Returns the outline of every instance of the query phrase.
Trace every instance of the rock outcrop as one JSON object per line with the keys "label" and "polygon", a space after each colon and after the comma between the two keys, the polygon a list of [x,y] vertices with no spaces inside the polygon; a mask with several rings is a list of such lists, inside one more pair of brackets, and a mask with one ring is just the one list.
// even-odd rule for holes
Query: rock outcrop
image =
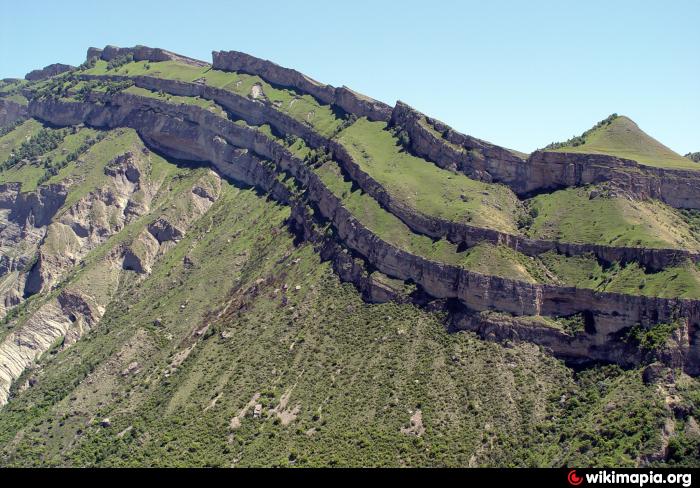
{"label": "rock outcrop", "polygon": [[20,183],[0,184],[0,279],[2,283],[0,290],[0,317],[4,317],[8,309],[20,303],[23,299],[29,271],[36,259],[38,249],[45,236],[51,220],[66,199],[67,191],[64,185],[48,185],[31,192],[22,192]]}
{"label": "rock outcrop", "polygon": [[366,117],[370,120],[381,120],[388,121],[391,116],[392,108],[388,105],[355,92],[346,87],[335,88],[312,79],[296,70],[282,67],[270,61],[261,59],[247,54],[235,51],[215,51],[212,53],[213,59],[213,69],[228,71],[235,71],[259,76],[271,84],[290,87],[313,96],[324,104],[335,105],[347,112]]}
{"label": "rock outcrop", "polygon": [[[338,238],[344,245],[365,259],[371,265],[388,276],[419,284],[427,293],[436,298],[457,299],[472,311],[497,310],[519,315],[569,316],[581,313],[588,317],[588,334],[595,336],[592,340],[599,345],[618,339],[631,327],[638,323],[648,328],[659,322],[683,321],[688,339],[683,351],[684,367],[695,374],[700,370],[700,351],[697,334],[700,317],[700,301],[660,298],[597,292],[593,290],[527,283],[473,272],[456,266],[439,263],[408,253],[384,241],[361,224],[323,184],[313,172],[285,148],[255,129],[238,125],[195,106],[175,106],[158,100],[126,94],[117,94],[109,99],[109,103],[92,103],[33,100],[30,105],[30,113],[35,117],[60,125],[83,123],[102,128],[125,126],[135,128],[143,138],[160,150],[174,157],[202,161],[210,161],[224,174],[272,193],[273,197],[288,203],[289,195],[275,178],[275,171],[261,162],[270,159],[277,167],[277,171],[285,171],[294,176],[307,191],[308,204],[313,205],[323,217],[332,223]],[[216,144],[217,137],[225,142]]]}
{"label": "rock outcrop", "polygon": [[210,64],[193,58],[180,55],[163,49],[149,47],[140,45],[125,48],[109,45],[102,49],[91,47],[88,49],[86,57],[88,61],[96,58],[109,61],[122,56],[132,55],[135,61],[148,61],[152,62],[175,61],[196,66],[207,66]]}
{"label": "rock outcrop", "polygon": [[27,106],[18,103],[8,99],[0,98],[0,127],[11,126],[28,118]]}
{"label": "rock outcrop", "polygon": [[25,75],[25,79],[30,81],[34,81],[41,80],[75,69],[75,67],[67,64],[56,63],[47,66],[41,69],[34,70]]}
{"label": "rock outcrop", "polygon": [[640,164],[635,161],[605,155],[542,151],[535,151],[526,159],[518,157],[510,151],[458,133],[445,125],[430,118],[401,102],[397,102],[392,115],[391,123],[406,130],[410,138],[410,150],[442,167],[460,171],[472,178],[490,182],[498,182],[507,185],[521,197],[568,187],[606,182],[610,182],[639,198],[652,198],[660,200],[673,207],[700,209],[700,171],[658,168]]}

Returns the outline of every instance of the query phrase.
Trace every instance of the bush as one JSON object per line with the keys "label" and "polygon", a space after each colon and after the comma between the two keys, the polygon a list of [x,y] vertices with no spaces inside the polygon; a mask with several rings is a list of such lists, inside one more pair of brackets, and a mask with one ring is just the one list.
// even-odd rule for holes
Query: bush
{"label": "bush", "polygon": [[684,156],[687,158],[691,159],[692,161],[700,163],[700,152],[691,152],[693,153],[688,153]]}
{"label": "bush", "polygon": [[648,329],[640,325],[633,327],[630,331],[627,337],[635,341],[639,344],[640,348],[646,351],[658,351],[663,348],[673,332],[681,326],[679,322],[663,323],[657,324]]}
{"label": "bush", "polygon": [[96,65],[97,57],[92,57],[81,64],[79,67],[80,70],[85,70],[93,68]]}
{"label": "bush", "polygon": [[44,173],[39,179],[37,184],[40,185],[46,182],[51,178],[59,173],[59,171],[73,161],[77,160],[79,156],[85,152],[95,144],[103,139],[107,135],[101,132],[94,138],[89,138],[84,142],[74,151],[66,155],[64,160],[54,165],[51,159],[47,159],[43,164],[46,169]]}
{"label": "bush", "polygon": [[129,63],[133,62],[133,54],[127,54],[120,56],[116,57],[109,61],[107,65],[107,70],[117,69],[122,66]]}
{"label": "bush", "polygon": [[42,128],[36,135],[32,136],[29,140],[22,143],[19,149],[6,160],[0,167],[1,170],[6,170],[14,166],[22,160],[35,158],[44,154],[58,147],[68,133],[68,129],[56,129]]}

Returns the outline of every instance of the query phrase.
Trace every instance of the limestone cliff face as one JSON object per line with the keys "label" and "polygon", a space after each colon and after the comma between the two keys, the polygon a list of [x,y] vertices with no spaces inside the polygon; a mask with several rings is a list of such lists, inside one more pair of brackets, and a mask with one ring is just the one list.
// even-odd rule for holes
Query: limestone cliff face
{"label": "limestone cliff face", "polygon": [[[399,101],[394,108],[343,87],[337,88],[318,82],[295,70],[237,51],[213,51],[213,68],[228,71],[237,71],[259,76],[271,83],[290,87],[313,96],[323,103],[337,106],[349,113],[372,120],[388,121],[405,129],[411,138],[411,150],[442,167],[461,171],[475,179],[506,184],[517,194],[522,196],[569,187],[610,181],[640,198],[656,198],[676,208],[700,208],[700,172],[648,167],[633,161],[603,155],[581,154],[536,151],[526,159],[515,152],[458,132],[437,120],[428,117]],[[91,48],[87,56],[99,54],[103,59],[110,59],[122,53],[131,52],[135,58],[156,61],[175,59],[178,55],[161,50],[139,46],[135,48],[117,48],[109,46],[102,51]],[[227,96],[207,86],[202,91],[179,82],[140,80],[144,87],[159,85],[172,87],[172,92],[186,96],[215,96],[218,103]],[[275,119],[272,106],[258,111],[268,122]]]}
{"label": "limestone cliff face", "polygon": [[[335,140],[330,140],[320,135],[311,127],[283,113],[266,103],[238,95],[229,91],[204,85],[144,76],[129,78],[121,76],[110,76],[110,80],[121,81],[132,80],[137,87],[183,96],[195,96],[214,101],[233,114],[256,126],[267,122],[280,133],[295,135],[305,140],[308,145],[314,148],[327,147],[348,175],[367,193],[375,199],[387,210],[399,218],[415,232],[437,238],[446,238],[454,243],[472,246],[484,241],[507,246],[527,255],[534,256],[549,251],[570,255],[592,254],[604,263],[621,262],[637,262],[651,270],[658,270],[688,259],[695,262],[700,261],[700,254],[680,249],[649,249],[634,247],[619,247],[594,244],[582,244],[548,240],[531,239],[526,237],[447,220],[423,214],[419,210],[407,206],[395,198],[359,167],[345,148]],[[482,151],[502,161],[515,157],[507,151],[480,141]],[[98,79],[106,77],[83,75],[84,79]]]}
{"label": "limestone cliff face", "polygon": [[391,107],[383,103],[355,92],[346,87],[337,88],[322,84],[293,69],[285,68],[270,61],[261,59],[247,54],[235,51],[216,51],[212,52],[213,60],[213,68],[225,71],[236,71],[259,76],[270,83],[293,88],[302,92],[310,94],[325,104],[335,105],[350,113],[366,117],[371,120],[381,120],[388,121],[391,116]]}
{"label": "limestone cliff face", "polygon": [[652,198],[660,200],[675,208],[700,209],[700,171],[657,168],[642,165],[634,161],[604,155],[535,151],[528,160],[535,177],[529,185],[530,191],[565,186],[576,186],[607,181],[613,182],[617,186],[640,198]]}
{"label": "limestone cliff face", "polygon": [[[700,365],[697,330],[700,319],[700,302],[680,299],[669,299],[596,292],[592,290],[526,283],[472,272],[459,267],[430,261],[397,248],[384,241],[362,225],[323,184],[319,178],[285,148],[254,129],[239,126],[196,106],[173,106],[161,101],[123,94],[111,98],[109,104],[73,103],[50,101],[33,101],[29,108],[32,115],[59,125],[83,122],[95,126],[109,128],[119,126],[133,127],[146,139],[168,154],[200,161],[210,161],[226,175],[277,194],[284,191],[274,191],[274,173],[261,164],[260,160],[269,159],[281,170],[290,172],[307,190],[308,202],[316,207],[322,216],[332,223],[342,244],[365,258],[371,265],[388,276],[417,283],[434,298],[456,298],[472,310],[499,310],[518,315],[568,316],[584,312],[589,318],[589,333],[596,344],[606,344],[610,340],[617,340],[625,330],[637,323],[647,326],[679,319],[685,321],[688,339],[683,355],[688,371],[696,371]],[[240,153],[239,147],[252,153]]]}
{"label": "limestone cliff face", "polygon": [[27,106],[20,104],[8,99],[0,98],[0,127],[11,126],[28,118]]}
{"label": "limestone cliff face", "polygon": [[71,70],[75,68],[75,67],[66,64],[56,63],[47,66],[41,69],[34,70],[25,75],[25,79],[31,81],[35,81],[45,79]]}
{"label": "limestone cliff face", "polygon": [[[392,114],[392,123],[405,129],[411,138],[410,148],[420,156],[435,162],[440,167],[458,170],[473,178],[491,182],[499,182],[508,186],[517,194],[522,196],[569,187],[596,183],[609,182],[640,198],[656,198],[676,208],[700,209],[700,172],[644,166],[634,161],[604,155],[541,151],[536,151],[525,160],[517,157],[506,150],[458,133],[429,118],[405,104],[398,102]],[[435,130],[430,130],[425,124],[432,124]],[[435,133],[441,130],[445,135]]]}
{"label": "limestone cliff face", "polygon": [[527,175],[527,164],[525,160],[510,151],[492,144],[457,132],[438,121],[429,118],[399,100],[392,111],[391,124],[405,129],[410,137],[412,150],[422,157],[434,162],[441,167],[462,172],[474,179],[490,182],[503,182],[515,190],[509,183],[515,184]]}
{"label": "limestone cliff face", "polygon": [[140,45],[124,48],[109,45],[102,49],[90,47],[87,52],[87,60],[98,58],[106,61],[110,61],[121,56],[132,55],[135,61],[148,61],[152,62],[171,61],[175,61],[196,66],[206,66],[208,63],[171,52],[163,49],[149,47]]}

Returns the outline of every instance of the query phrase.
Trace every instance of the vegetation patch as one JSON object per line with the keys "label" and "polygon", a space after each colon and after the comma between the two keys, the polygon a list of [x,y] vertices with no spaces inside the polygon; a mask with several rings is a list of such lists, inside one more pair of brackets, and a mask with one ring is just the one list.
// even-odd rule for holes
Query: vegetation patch
{"label": "vegetation patch", "polygon": [[508,232],[517,232],[517,218],[523,211],[517,198],[508,188],[502,185],[484,183],[440,168],[429,162],[408,153],[384,122],[371,122],[363,117],[341,132],[338,137],[339,142],[344,145],[360,168],[381,184],[397,199],[425,214],[453,221],[467,223]]}
{"label": "vegetation patch", "polygon": [[627,340],[634,340],[644,351],[659,351],[665,346],[675,330],[683,325],[679,322],[663,323],[656,324],[650,328],[646,328],[638,324],[631,329],[627,336]]}
{"label": "vegetation patch", "polygon": [[696,170],[700,169],[694,162],[676,153],[645,133],[629,118],[613,114],[579,136],[562,143],[552,143],[544,149],[561,152],[603,154],[636,161],[645,165],[667,168]]}
{"label": "vegetation patch", "polygon": [[107,62],[98,59],[94,66],[84,71],[85,74],[135,76],[140,75],[151,76],[190,82],[202,82],[208,85],[228,90],[242,96],[248,97],[270,105],[276,109],[312,127],[324,136],[331,137],[340,130],[346,115],[338,112],[336,108],[321,103],[313,97],[285,87],[274,86],[257,76],[240,73],[215,70],[208,66],[200,67],[174,61],[153,62],[143,61],[126,63],[116,67],[109,67]]}
{"label": "vegetation patch", "polygon": [[624,247],[669,248],[700,250],[699,234],[691,229],[681,212],[655,200],[632,200],[604,186],[571,188],[537,196],[527,202],[532,220],[527,222],[526,232],[530,237],[576,243],[592,243]]}

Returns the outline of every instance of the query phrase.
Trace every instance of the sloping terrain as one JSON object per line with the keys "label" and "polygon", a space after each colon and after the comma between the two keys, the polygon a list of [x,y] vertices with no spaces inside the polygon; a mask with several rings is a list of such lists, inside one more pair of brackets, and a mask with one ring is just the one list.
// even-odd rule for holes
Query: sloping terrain
{"label": "sloping terrain", "polygon": [[621,128],[597,127],[577,149],[605,138],[630,144],[661,169],[645,169],[621,153],[544,151],[527,156],[460,133],[398,102],[394,108],[347,89],[324,85],[290,69],[237,52],[215,52],[213,66],[156,48],[90,48],[86,63],[77,69],[57,64],[32,73],[26,81],[1,81],[0,100],[12,115],[0,135],[0,313],[0,464],[14,466],[39,465],[297,466],[338,465],[534,466],[698,464],[700,433],[697,424],[700,304],[700,243],[694,175],[671,166],[652,143]]}
{"label": "sloping terrain", "polygon": [[697,164],[678,154],[648,135],[638,127],[636,123],[627,117],[614,114],[601,122],[582,135],[564,143],[554,144],[546,148],[562,152],[604,154],[637,161],[643,164],[668,168],[699,170]]}

